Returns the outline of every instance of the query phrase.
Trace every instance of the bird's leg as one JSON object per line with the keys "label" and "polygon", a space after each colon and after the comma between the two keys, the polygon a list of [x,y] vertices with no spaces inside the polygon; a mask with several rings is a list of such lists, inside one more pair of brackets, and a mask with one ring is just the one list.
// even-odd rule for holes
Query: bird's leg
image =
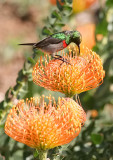
{"label": "bird's leg", "polygon": [[66,63],[71,64],[67,61],[68,60],[64,58],[60,55],[56,55],[52,57],[55,59],[57,59],[62,61],[63,63],[61,65],[65,62]]}
{"label": "bird's leg", "polygon": [[62,59],[63,57],[60,55],[55,55],[55,57],[58,57]]}

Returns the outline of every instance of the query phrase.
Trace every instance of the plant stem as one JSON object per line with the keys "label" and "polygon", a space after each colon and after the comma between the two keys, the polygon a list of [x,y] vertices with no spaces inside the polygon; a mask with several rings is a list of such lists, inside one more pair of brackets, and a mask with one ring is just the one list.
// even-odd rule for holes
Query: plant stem
{"label": "plant stem", "polygon": [[39,159],[42,160],[46,160],[47,158],[47,154],[48,150],[38,150],[39,155]]}

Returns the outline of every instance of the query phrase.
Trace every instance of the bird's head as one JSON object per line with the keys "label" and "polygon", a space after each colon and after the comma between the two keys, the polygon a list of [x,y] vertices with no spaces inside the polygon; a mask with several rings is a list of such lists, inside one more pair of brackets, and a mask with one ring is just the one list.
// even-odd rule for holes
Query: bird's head
{"label": "bird's head", "polygon": [[71,35],[70,42],[73,42],[78,46],[79,50],[79,54],[80,52],[80,44],[82,40],[82,34],[81,36],[80,32],[76,31],[71,31]]}

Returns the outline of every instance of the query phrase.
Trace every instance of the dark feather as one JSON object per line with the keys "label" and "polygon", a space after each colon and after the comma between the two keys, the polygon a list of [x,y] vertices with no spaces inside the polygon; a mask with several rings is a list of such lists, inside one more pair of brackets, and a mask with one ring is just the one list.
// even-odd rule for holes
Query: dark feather
{"label": "dark feather", "polygon": [[52,37],[48,37],[39,42],[34,44],[33,47],[36,48],[42,48],[47,46],[51,44],[57,44],[63,41],[61,39],[57,39]]}
{"label": "dark feather", "polygon": [[[32,45],[34,49],[35,48],[42,48],[47,46],[51,44],[57,44],[62,42],[62,39],[60,39],[52,37],[52,36],[56,34],[56,33],[42,40],[37,43],[30,43],[18,44],[21,45]],[[62,31],[64,32],[60,32],[58,33],[63,33],[67,35],[68,34],[73,31]]]}

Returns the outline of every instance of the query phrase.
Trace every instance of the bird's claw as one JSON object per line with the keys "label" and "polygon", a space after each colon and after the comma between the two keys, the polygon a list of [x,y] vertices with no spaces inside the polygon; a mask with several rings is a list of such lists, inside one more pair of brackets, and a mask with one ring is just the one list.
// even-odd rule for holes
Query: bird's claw
{"label": "bird's claw", "polygon": [[63,62],[59,65],[61,66],[64,62],[70,64],[71,66],[70,62],[66,61],[68,60],[64,58],[60,55],[56,55],[52,58],[60,60]]}

